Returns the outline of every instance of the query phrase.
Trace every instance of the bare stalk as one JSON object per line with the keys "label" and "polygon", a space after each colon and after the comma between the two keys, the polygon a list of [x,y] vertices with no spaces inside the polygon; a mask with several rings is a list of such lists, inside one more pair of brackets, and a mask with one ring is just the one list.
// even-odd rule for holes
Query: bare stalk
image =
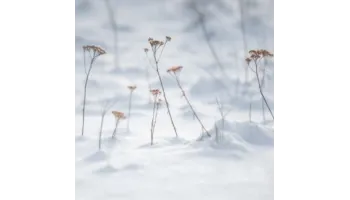
{"label": "bare stalk", "polygon": [[218,109],[220,113],[222,121],[222,129],[224,129],[225,121],[225,116],[223,112],[223,109],[222,104],[221,106],[218,100],[218,98],[216,98],[216,102],[218,107]]}
{"label": "bare stalk", "polygon": [[114,130],[112,134],[112,139],[114,139],[116,135],[117,131],[117,128],[120,120],[119,117],[116,121],[116,125]]}
{"label": "bare stalk", "polygon": [[128,116],[127,129],[129,133],[130,130],[129,126],[131,114],[131,106],[133,90],[130,91],[129,100],[129,105],[128,112]]}
{"label": "bare stalk", "polygon": [[215,130],[216,136],[215,134],[216,143],[219,143],[219,134],[217,125],[215,122]]}
{"label": "bare stalk", "polygon": [[[159,71],[159,67],[158,62],[159,64],[160,56],[157,60],[157,58],[156,54],[158,49],[157,49],[156,46],[152,47],[154,61],[155,61],[156,70],[162,89],[163,95],[166,105],[168,112],[167,112],[168,114],[173,127],[176,137],[178,137],[178,133],[177,132],[176,127],[173,120],[169,106],[168,99],[167,99],[165,90],[161,76]],[[163,53],[163,50],[167,42],[168,41],[166,41],[163,46],[162,51]],[[162,55],[161,53],[160,57]]]}
{"label": "bare stalk", "polygon": [[101,121],[99,135],[99,150],[101,150],[102,135],[103,126],[105,114],[106,113],[102,113]]}
{"label": "bare stalk", "polygon": [[86,94],[87,86],[89,78],[90,73],[92,68],[93,63],[95,59],[96,58],[92,58],[90,62],[90,66],[88,72],[87,71],[84,87],[84,91],[83,106],[83,112],[82,110],[83,114],[82,112],[83,117],[82,124],[82,137],[84,134],[84,129],[85,119],[85,115],[86,99]]}
{"label": "bare stalk", "polygon": [[258,72],[258,67],[257,62],[258,61],[254,60],[255,68],[255,73],[257,80],[259,88],[259,91],[270,113],[270,114],[274,120],[274,116],[271,110],[269,105],[268,104],[266,99],[263,93],[262,88],[260,81],[259,75]]}
{"label": "bare stalk", "polygon": [[153,138],[154,132],[155,122],[155,118],[156,104],[156,95],[154,99],[153,112],[151,124],[151,145],[153,145]]}
{"label": "bare stalk", "polygon": [[[102,48],[96,46],[90,45],[86,45],[88,46],[83,46],[84,54],[84,70],[85,68],[85,52],[88,51],[90,55],[91,61],[90,59],[90,64],[88,72],[86,73],[86,77],[84,87],[84,95],[83,102],[82,125],[82,137],[84,134],[85,114],[86,100],[86,94],[87,86],[89,78],[90,73],[92,69],[94,61],[98,58],[97,57],[106,53]],[[91,52],[93,52],[93,54],[91,57]]]}
{"label": "bare stalk", "polygon": [[101,121],[99,133],[99,150],[101,150],[102,136],[104,122],[104,118],[106,114],[114,104],[118,102],[119,101],[115,101],[113,102],[107,102],[104,106],[101,113]]}
{"label": "bare stalk", "polygon": [[211,136],[204,126],[202,122],[199,118],[192,105],[186,95],[185,92],[182,87],[180,83],[177,75],[175,74],[174,76],[176,80],[178,86],[182,92],[183,93],[183,97],[184,97],[187,103],[191,109],[194,115],[200,124],[202,128],[206,133],[209,137]]}

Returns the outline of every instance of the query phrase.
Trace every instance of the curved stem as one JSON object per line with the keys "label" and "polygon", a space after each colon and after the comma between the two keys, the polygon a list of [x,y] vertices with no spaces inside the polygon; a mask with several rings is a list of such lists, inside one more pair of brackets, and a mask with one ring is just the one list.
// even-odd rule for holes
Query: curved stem
{"label": "curved stem", "polygon": [[86,78],[84,86],[84,91],[83,106],[83,111],[82,116],[83,114],[82,118],[83,116],[82,125],[82,137],[84,134],[84,130],[85,118],[85,114],[86,98],[86,94],[87,86],[89,78],[90,73],[92,68],[93,63],[95,59],[96,58],[92,58],[91,60],[89,69],[86,75]]}

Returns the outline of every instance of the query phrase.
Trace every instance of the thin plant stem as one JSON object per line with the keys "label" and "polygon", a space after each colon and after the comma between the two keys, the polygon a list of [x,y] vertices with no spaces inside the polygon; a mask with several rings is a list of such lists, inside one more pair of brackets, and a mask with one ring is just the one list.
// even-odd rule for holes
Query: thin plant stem
{"label": "thin plant stem", "polygon": [[174,123],[171,113],[168,102],[166,95],[166,94],[163,83],[161,76],[159,72],[158,62],[156,56],[156,52],[154,48],[153,52],[153,56],[155,61],[156,67],[156,71],[161,85],[164,99],[166,103],[167,111],[168,109],[168,114],[174,130],[176,137],[178,137],[178,135],[175,124]]}
{"label": "thin plant stem", "polygon": [[154,99],[153,112],[151,124],[151,145],[153,145],[153,136],[154,132],[155,120],[155,116],[156,104],[156,100],[157,98],[156,95]]}
{"label": "thin plant stem", "polygon": [[132,101],[132,97],[133,91],[131,90],[130,92],[129,101],[128,116],[127,129],[129,133],[130,131],[130,127],[129,126],[131,114],[131,109]]}
{"label": "thin plant stem", "polygon": [[200,124],[202,128],[206,133],[209,137],[211,136],[204,126],[203,123],[202,123],[194,109],[186,95],[185,92],[182,87],[177,76],[176,74],[175,77],[178,86],[182,92],[185,99],[187,103],[190,107],[194,115]]}
{"label": "thin plant stem", "polygon": [[101,144],[102,136],[102,132],[104,120],[105,113],[102,114],[100,129],[99,136],[99,150],[101,150]]}
{"label": "thin plant stem", "polygon": [[117,131],[117,129],[119,122],[120,119],[117,119],[115,128],[112,135],[112,139],[114,139],[116,135]]}
{"label": "thin plant stem", "polygon": [[85,114],[86,98],[87,85],[88,83],[89,77],[93,64],[94,61],[96,57],[95,58],[95,53],[94,51],[94,55],[90,62],[90,66],[88,72],[87,71],[84,87],[84,93],[83,104],[82,123],[82,136],[84,136],[84,132],[85,118]]}
{"label": "thin plant stem", "polygon": [[258,73],[258,66],[256,60],[254,60],[255,68],[255,72],[258,83],[260,93],[270,113],[270,114],[274,120],[274,116],[270,108],[264,95],[262,89],[259,76]]}

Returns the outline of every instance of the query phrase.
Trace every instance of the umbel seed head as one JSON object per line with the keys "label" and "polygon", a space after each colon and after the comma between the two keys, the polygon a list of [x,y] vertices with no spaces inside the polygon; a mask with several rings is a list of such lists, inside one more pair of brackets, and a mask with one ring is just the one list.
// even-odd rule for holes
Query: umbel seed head
{"label": "umbel seed head", "polygon": [[123,112],[116,111],[112,111],[112,113],[115,117],[117,119],[125,119],[126,117]]}
{"label": "umbel seed head", "polygon": [[87,46],[83,46],[83,50],[85,51],[94,52],[96,55],[97,56],[101,55],[106,54],[106,51],[104,50],[100,47],[93,45],[85,45]]}
{"label": "umbel seed head", "polygon": [[166,41],[170,41],[169,42],[171,41],[171,37],[170,36],[166,36]]}
{"label": "umbel seed head", "polygon": [[158,89],[153,89],[149,91],[151,92],[151,94],[155,96],[161,94],[160,90]]}
{"label": "umbel seed head", "polygon": [[183,66],[174,66],[170,67],[167,71],[168,73],[170,72],[177,73],[175,72],[180,72],[182,70]]}
{"label": "umbel seed head", "polygon": [[138,87],[136,85],[135,85],[128,86],[128,90],[129,89],[132,91],[136,89]]}
{"label": "umbel seed head", "polygon": [[[249,51],[250,57],[249,57],[251,60],[249,62],[252,60],[256,60],[255,61],[260,58],[267,57],[272,57],[275,55],[266,50],[262,49],[257,49],[259,50],[251,50]],[[246,60],[248,63],[247,59]]]}

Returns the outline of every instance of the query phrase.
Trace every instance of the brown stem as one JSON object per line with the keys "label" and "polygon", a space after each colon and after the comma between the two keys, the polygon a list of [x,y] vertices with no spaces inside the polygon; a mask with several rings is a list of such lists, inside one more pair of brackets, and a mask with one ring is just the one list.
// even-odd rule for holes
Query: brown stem
{"label": "brown stem", "polygon": [[84,87],[84,93],[83,104],[82,123],[82,136],[84,136],[84,130],[85,118],[85,114],[86,98],[87,85],[88,83],[89,77],[92,67],[94,61],[96,57],[93,57],[90,62],[90,66],[88,72],[87,71]]}
{"label": "brown stem", "polygon": [[200,124],[202,128],[206,133],[209,137],[211,136],[207,130],[205,128],[203,124],[199,118],[193,107],[190,102],[185,93],[185,92],[182,87],[177,76],[175,74],[175,78],[177,82],[178,87],[179,87],[182,92],[184,97],[185,97],[187,103],[190,107],[194,115]]}
{"label": "brown stem", "polygon": [[161,84],[164,100],[165,100],[167,109],[168,110],[168,114],[172,124],[174,131],[176,135],[177,138],[178,136],[178,135],[175,124],[174,123],[171,113],[168,102],[165,91],[163,83],[161,76],[159,72],[158,63],[156,56],[156,54],[155,50],[153,50],[153,54],[156,66],[156,70],[159,80]]}
{"label": "brown stem", "polygon": [[113,132],[112,137],[114,140],[117,130],[117,129],[119,122],[120,119],[117,119],[115,128]]}
{"label": "brown stem", "polygon": [[259,90],[262,97],[265,103],[265,104],[267,107],[273,119],[274,119],[274,116],[270,108],[264,95],[262,91],[262,89],[259,76],[258,73],[258,67],[256,61],[256,60],[254,61],[255,65],[255,72],[259,87]]}

